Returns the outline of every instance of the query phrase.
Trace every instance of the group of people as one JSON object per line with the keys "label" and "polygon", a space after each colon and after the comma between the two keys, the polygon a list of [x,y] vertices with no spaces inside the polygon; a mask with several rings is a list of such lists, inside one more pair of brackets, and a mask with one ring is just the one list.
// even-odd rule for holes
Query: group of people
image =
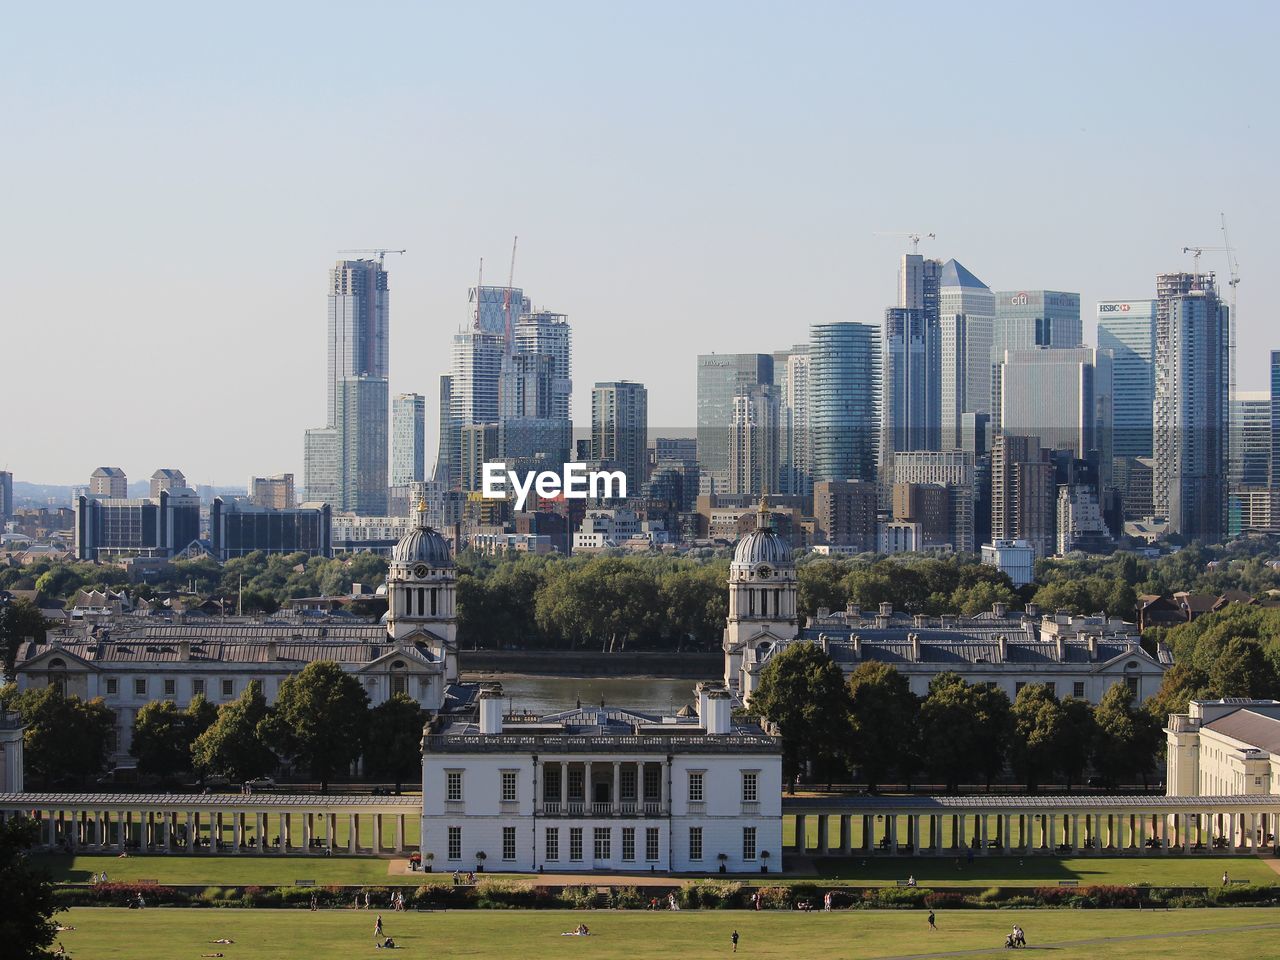
{"label": "group of people", "polygon": [[563,936],[590,936],[590,931],[588,927],[585,923],[580,923],[576,929],[572,931],[568,931],[561,934]]}
{"label": "group of people", "polygon": [[476,882],[475,872],[468,872],[464,877],[459,871],[455,870],[452,875],[453,885],[456,886],[465,884],[475,886]]}
{"label": "group of people", "polygon": [[1006,936],[1005,948],[1011,948],[1026,947],[1026,941],[1024,932],[1020,926],[1015,923],[1011,933]]}

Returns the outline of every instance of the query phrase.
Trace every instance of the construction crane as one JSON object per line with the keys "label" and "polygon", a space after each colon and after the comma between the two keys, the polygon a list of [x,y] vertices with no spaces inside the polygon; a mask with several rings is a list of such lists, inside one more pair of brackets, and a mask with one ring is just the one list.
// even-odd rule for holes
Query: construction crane
{"label": "construction crane", "polygon": [[874,233],[877,236],[885,236],[906,237],[911,241],[912,247],[911,251],[913,255],[918,253],[918,244],[923,239],[936,239],[936,234],[931,232],[926,234],[915,232],[904,231],[898,232],[891,232],[883,231]]}
{"label": "construction crane", "polygon": [[349,257],[353,256],[359,259],[372,259],[376,257],[381,267],[383,263],[385,255],[390,254],[404,254],[408,251],[401,249],[374,248],[372,249],[359,249],[343,250],[339,251],[339,255],[345,257]]}
{"label": "construction crane", "polygon": [[1229,396],[1232,402],[1236,400],[1237,384],[1236,364],[1237,358],[1237,287],[1240,281],[1237,258],[1230,240],[1224,213],[1220,213],[1221,227],[1229,271],[1230,301],[1229,328]]}
{"label": "construction crane", "polygon": [[513,237],[513,241],[508,281],[504,295],[505,340],[508,350],[513,345],[513,328],[511,320],[511,304],[513,289],[514,270],[518,240],[518,235]]}
{"label": "construction crane", "polygon": [[481,307],[483,280],[483,257],[480,256],[477,285],[474,291],[475,302],[474,321],[474,330],[481,330]]}

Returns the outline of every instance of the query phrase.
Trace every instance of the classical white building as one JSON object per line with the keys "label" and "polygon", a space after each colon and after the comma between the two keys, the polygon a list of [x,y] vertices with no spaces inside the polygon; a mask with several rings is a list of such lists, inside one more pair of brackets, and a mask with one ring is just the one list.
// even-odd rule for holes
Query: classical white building
{"label": "classical white building", "polygon": [[1166,789],[1170,795],[1189,796],[1280,794],[1280,701],[1230,698],[1212,701],[1192,700],[1187,714],[1171,714],[1165,731],[1167,740],[1167,766]]}
{"label": "classical white building", "polygon": [[438,717],[424,737],[422,852],[440,870],[487,868],[506,871],[717,871],[722,863],[728,871],[759,871],[770,863],[781,869],[781,743],[754,725],[733,721],[729,692],[699,685],[697,717],[660,717],[617,708],[584,707],[546,716],[504,713],[500,689],[482,690],[475,718]]}
{"label": "classical white building", "polygon": [[0,795],[7,792],[20,793],[23,789],[23,738],[25,728],[16,712],[0,711]]}
{"label": "classical white building", "polygon": [[101,697],[118,718],[112,760],[127,762],[135,717],[140,707],[153,700],[168,699],[185,708],[197,694],[218,705],[238,698],[252,680],[261,682],[267,702],[275,702],[281,683],[313,661],[333,661],[359,679],[374,706],[401,692],[417,700],[426,710],[435,711],[444,706],[447,688],[458,680],[456,633],[456,573],[447,543],[418,513],[418,523],[395,546],[387,578],[388,613],[383,623],[363,623],[347,617],[319,617],[295,613],[265,620],[129,616],[99,617],[53,629],[44,637],[20,645],[15,676],[19,690],[55,685],[83,699]]}

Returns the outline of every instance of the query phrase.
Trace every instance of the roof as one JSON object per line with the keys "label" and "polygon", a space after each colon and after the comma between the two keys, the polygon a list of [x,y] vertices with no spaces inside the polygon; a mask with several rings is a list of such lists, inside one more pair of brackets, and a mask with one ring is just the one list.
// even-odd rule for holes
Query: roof
{"label": "roof", "polygon": [[[240,794],[188,794],[166,793],[136,794],[104,793],[0,793],[0,809],[43,809],[49,806],[88,807],[95,809],[145,809],[149,807],[184,808],[195,805],[200,809],[246,808],[246,797]],[[248,804],[254,809],[269,809],[275,807],[303,807],[317,811],[353,807],[387,807],[421,811],[422,799],[420,795],[378,796],[367,794],[295,794],[255,792]]]}
{"label": "roof", "polygon": [[953,258],[945,263],[940,274],[939,287],[964,287],[980,289],[989,289],[987,285],[977,278],[966,268]]}
{"label": "roof", "polygon": [[926,813],[937,811],[986,813],[1028,811],[1079,810],[1083,812],[1103,815],[1116,809],[1153,811],[1172,808],[1207,813],[1229,809],[1256,810],[1272,806],[1267,795],[1227,795],[1219,796],[1111,795],[1082,793],[1069,795],[1004,795],[980,794],[968,796],[958,795],[913,796],[868,795],[817,797],[783,796],[782,814],[857,812],[877,809]]}
{"label": "roof", "polygon": [[[435,664],[429,653],[417,646],[395,647],[383,631],[380,643],[348,640],[277,640],[267,637],[232,639],[182,639],[190,643],[189,663],[257,664],[276,663],[307,663],[326,659],[342,664],[367,664],[394,653],[420,664]],[[180,662],[183,657],[178,641],[136,640],[124,638],[107,640],[85,639],[61,642],[59,646],[29,642],[20,646],[17,659],[19,667],[42,656],[61,652],[91,664],[139,664]]]}
{"label": "roof", "polygon": [[1248,709],[1240,709],[1203,725],[1203,729],[1207,729],[1271,753],[1280,755],[1280,719],[1267,716]]}

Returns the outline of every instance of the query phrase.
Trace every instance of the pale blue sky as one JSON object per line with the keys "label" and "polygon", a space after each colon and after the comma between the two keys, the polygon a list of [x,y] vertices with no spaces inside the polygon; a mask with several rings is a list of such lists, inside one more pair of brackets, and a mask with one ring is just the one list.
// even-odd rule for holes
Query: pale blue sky
{"label": "pale blue sky", "polygon": [[135,480],[171,464],[196,482],[241,483],[250,472],[302,471],[302,430],[322,422],[325,275],[339,248],[407,247],[392,269],[392,390],[426,392],[434,426],[436,384],[482,255],[491,281],[504,282],[512,234],[521,236],[516,278],[538,305],[568,313],[574,326],[576,419],[587,420],[592,381],[627,378],[648,383],[652,426],[692,426],[697,352],[776,349],[805,339],[811,321],[877,321],[894,296],[896,260],[905,244],[874,231],[916,229],[939,234],[922,252],[959,259],[990,286],[1079,290],[1089,331],[1095,299],[1151,295],[1155,272],[1190,265],[1183,244],[1219,244],[1218,212],[1225,209],[1240,256],[1241,386],[1263,388],[1267,350],[1280,344],[1267,277],[1277,260],[1275,8],[1267,3],[945,4],[763,3],[145,4],[9,4],[0,36],[0,279],[4,280],[0,462],[22,480],[80,483],[97,464],[122,465]]}

